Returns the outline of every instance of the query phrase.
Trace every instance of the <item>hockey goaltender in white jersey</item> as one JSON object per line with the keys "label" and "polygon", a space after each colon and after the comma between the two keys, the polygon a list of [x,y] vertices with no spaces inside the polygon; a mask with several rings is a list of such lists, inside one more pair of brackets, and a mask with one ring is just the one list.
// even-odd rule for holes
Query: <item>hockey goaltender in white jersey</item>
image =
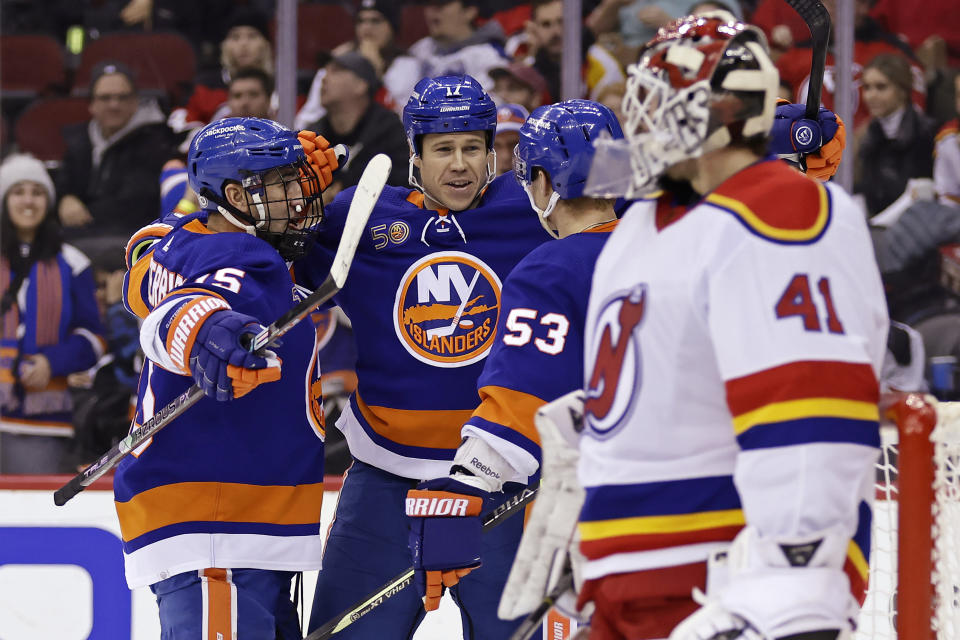
{"label": "hockey goaltender in white jersey", "polygon": [[[649,639],[831,640],[847,637],[867,575],[874,465],[879,447],[878,382],[888,327],[886,305],[864,217],[841,187],[816,182],[752,147],[749,136],[769,130],[765,98],[776,86],[762,38],[747,26],[706,19],[687,19],[674,31],[662,30],[632,72],[628,93],[639,101],[626,107],[626,137],[643,152],[633,167],[635,178],[641,161],[666,164],[648,173],[670,176],[662,195],[633,204],[603,249],[596,266],[588,308],[585,353],[585,427],[580,440],[579,477],[586,493],[578,527],[585,561],[580,601],[596,604],[590,639]],[[670,126],[724,122],[730,123],[707,136],[702,154],[686,155],[658,147]],[[735,123],[737,113],[756,115]],[[708,86],[708,100],[695,99]],[[707,594],[692,598],[694,587]]]}

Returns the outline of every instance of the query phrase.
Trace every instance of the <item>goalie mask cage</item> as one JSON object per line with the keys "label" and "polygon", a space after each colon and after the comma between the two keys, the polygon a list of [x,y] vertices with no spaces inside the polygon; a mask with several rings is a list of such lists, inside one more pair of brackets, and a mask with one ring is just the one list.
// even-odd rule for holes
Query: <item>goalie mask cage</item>
{"label": "goalie mask cage", "polygon": [[960,403],[936,402],[931,397],[918,394],[889,394],[882,402],[884,421],[881,431],[882,449],[877,467],[868,592],[859,619],[855,640],[960,640],[960,477]]}

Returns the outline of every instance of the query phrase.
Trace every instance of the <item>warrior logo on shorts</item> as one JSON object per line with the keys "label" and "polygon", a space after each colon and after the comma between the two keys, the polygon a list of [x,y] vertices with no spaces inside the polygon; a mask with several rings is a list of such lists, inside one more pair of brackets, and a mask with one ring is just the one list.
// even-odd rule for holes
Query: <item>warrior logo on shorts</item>
{"label": "warrior logo on shorts", "polygon": [[622,425],[631,408],[641,381],[641,357],[638,339],[634,332],[642,321],[645,311],[647,290],[645,285],[639,284],[630,291],[617,293],[604,304],[599,314],[586,361],[591,364],[584,407],[586,424],[595,437],[602,439],[609,437]]}
{"label": "warrior logo on shorts", "polygon": [[500,307],[501,282],[495,272],[478,258],[465,253],[452,251],[431,254],[414,263],[404,275],[397,292],[394,308],[394,325],[399,340],[410,354],[422,362],[439,367],[459,367],[473,363],[485,357],[493,344]]}

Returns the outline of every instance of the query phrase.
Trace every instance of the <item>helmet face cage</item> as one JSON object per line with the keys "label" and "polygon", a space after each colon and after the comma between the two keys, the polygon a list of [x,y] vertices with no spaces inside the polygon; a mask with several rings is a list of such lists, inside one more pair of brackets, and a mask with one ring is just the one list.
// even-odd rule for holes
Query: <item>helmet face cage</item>
{"label": "helmet face cage", "polygon": [[316,228],[323,219],[323,205],[320,196],[320,183],[316,172],[304,157],[293,163],[257,172],[246,173],[241,181],[248,208],[247,216],[257,235],[271,244],[286,261],[297,260],[308,252],[316,237]]}
{"label": "helmet face cage", "polygon": [[753,28],[721,17],[700,16],[681,19],[665,29],[642,51],[640,61],[628,68],[628,78],[623,104],[633,181],[631,192],[635,195],[652,191],[659,177],[671,166],[709,151],[729,145],[732,141],[766,133],[772,125],[779,76],[766,51],[763,36]]}
{"label": "helmet face cage", "polygon": [[[322,221],[323,207],[319,200],[320,188],[319,178],[306,159],[302,147],[294,132],[273,121],[259,118],[226,118],[205,126],[193,139],[188,156],[188,179],[203,209],[219,212],[231,223],[265,240],[275,247],[285,260],[293,260],[307,252],[315,236],[314,227]],[[230,204],[226,197],[226,186],[231,183],[242,185],[247,206],[245,212]]]}

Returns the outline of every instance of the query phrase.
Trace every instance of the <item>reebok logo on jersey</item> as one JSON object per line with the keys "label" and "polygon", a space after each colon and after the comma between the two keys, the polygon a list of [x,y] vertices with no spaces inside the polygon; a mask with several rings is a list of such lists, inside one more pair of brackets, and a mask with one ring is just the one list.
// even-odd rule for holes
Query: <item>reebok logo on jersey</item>
{"label": "reebok logo on jersey", "polygon": [[588,337],[587,363],[591,363],[584,406],[586,422],[594,435],[603,438],[612,435],[628,413],[639,390],[642,369],[639,344],[635,331],[642,321],[646,309],[647,285],[640,284],[629,291],[616,294],[602,306],[593,335]]}
{"label": "reebok logo on jersey", "polygon": [[405,502],[406,506],[406,515],[412,517],[462,517],[479,515],[482,503],[482,499],[478,497],[464,496],[459,494],[425,490],[419,491],[415,490],[409,492]]}
{"label": "reebok logo on jersey", "polygon": [[446,251],[428,255],[413,264],[402,278],[394,303],[394,325],[397,337],[408,353],[418,360],[436,367],[458,367],[468,365],[486,357],[493,344],[500,310],[501,282],[492,269],[476,257],[462,252]]}

